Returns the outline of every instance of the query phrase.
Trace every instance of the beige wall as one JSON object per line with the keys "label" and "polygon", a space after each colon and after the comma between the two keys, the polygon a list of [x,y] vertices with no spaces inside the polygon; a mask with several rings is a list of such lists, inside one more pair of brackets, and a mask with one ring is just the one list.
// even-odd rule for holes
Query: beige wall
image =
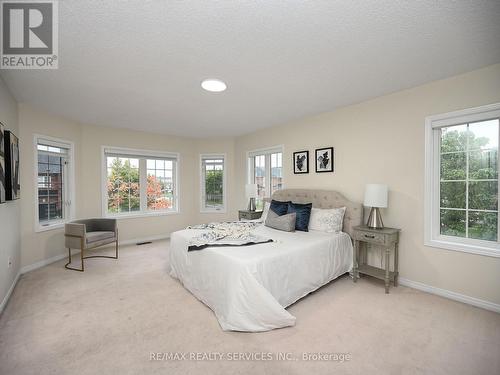
{"label": "beige wall", "polygon": [[[75,143],[75,166],[76,202],[75,213],[77,218],[97,217],[102,215],[101,180],[101,165],[102,145],[145,150],[176,152],[180,154],[179,184],[180,190],[180,213],[170,215],[119,219],[120,239],[123,241],[165,236],[190,224],[206,221],[225,220],[235,216],[233,200],[228,199],[228,209],[226,214],[200,214],[200,186],[199,153],[225,153],[227,158],[228,182],[234,178],[234,141],[230,139],[210,140],[200,140],[98,126],[83,125],[55,116],[51,116],[21,103],[19,111],[22,143],[21,176],[25,197],[22,201],[22,266],[29,266],[53,257],[65,254],[63,232],[62,228],[43,232],[35,233],[35,202],[36,192],[34,182],[34,170],[35,166],[33,140],[34,134],[56,137]],[[230,192],[234,184],[228,184]]]}
{"label": "beige wall", "polygon": [[[237,204],[240,208],[245,206],[244,190],[246,167],[246,151],[281,144],[285,147],[284,159],[284,175],[286,188],[321,188],[338,190],[354,201],[362,202],[365,184],[370,183],[384,183],[390,186],[389,208],[383,211],[384,222],[388,226],[402,228],[400,252],[400,269],[401,277],[500,304],[500,258],[496,258],[427,247],[423,245],[424,205],[424,120],[426,116],[483,105],[500,101],[500,65],[495,65],[480,70],[393,94],[292,123],[253,133],[236,139],[236,184],[235,191],[239,193]],[[310,163],[310,173],[305,175],[294,175],[292,171],[292,151],[307,150],[313,155],[314,149],[333,145],[335,149],[335,173],[314,173],[314,164]]]}
{"label": "beige wall", "polygon": [[[0,304],[2,304],[18,273],[20,268],[20,232],[19,228],[20,216],[20,200],[6,202],[0,205]],[[17,104],[0,77],[0,121],[5,125],[5,130],[9,130],[19,137]],[[9,257],[12,263],[9,268],[8,264]]]}

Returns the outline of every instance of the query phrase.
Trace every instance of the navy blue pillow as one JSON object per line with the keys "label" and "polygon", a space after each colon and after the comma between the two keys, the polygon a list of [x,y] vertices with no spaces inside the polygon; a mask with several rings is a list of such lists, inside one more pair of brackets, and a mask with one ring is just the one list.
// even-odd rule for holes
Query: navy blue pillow
{"label": "navy blue pillow", "polygon": [[272,200],[270,205],[270,209],[278,215],[281,216],[287,214],[288,210],[288,204],[292,202],[290,201],[283,202],[281,201]]}
{"label": "navy blue pillow", "polygon": [[296,213],[296,225],[295,229],[299,231],[303,231],[308,232],[308,227],[310,219],[311,211],[312,207],[312,203],[300,204],[289,202],[288,205],[288,209],[287,213]]}

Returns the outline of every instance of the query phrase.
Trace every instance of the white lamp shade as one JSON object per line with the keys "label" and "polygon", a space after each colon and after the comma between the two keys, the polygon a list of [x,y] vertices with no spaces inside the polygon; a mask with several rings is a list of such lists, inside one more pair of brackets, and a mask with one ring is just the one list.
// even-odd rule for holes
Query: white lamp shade
{"label": "white lamp shade", "polygon": [[368,207],[372,207],[385,208],[388,206],[388,186],[381,184],[367,184],[365,190],[364,205]]}
{"label": "white lamp shade", "polygon": [[249,198],[255,198],[258,196],[257,185],[258,184],[247,184],[245,187],[246,197]]}

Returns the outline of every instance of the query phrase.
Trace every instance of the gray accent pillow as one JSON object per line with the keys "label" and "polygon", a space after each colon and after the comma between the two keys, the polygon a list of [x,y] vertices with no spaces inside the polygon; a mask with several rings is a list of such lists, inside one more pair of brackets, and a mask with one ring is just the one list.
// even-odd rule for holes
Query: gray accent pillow
{"label": "gray accent pillow", "polygon": [[287,232],[291,232],[295,231],[296,213],[285,214],[280,216],[272,210],[270,209],[268,213],[265,221],[265,225],[274,229],[285,231]]}

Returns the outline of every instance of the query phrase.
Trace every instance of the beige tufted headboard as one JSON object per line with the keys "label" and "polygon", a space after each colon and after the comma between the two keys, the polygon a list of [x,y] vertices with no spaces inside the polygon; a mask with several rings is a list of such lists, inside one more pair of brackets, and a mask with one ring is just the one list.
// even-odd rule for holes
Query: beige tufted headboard
{"label": "beige tufted headboard", "polygon": [[341,194],[335,191],[329,190],[297,189],[284,189],[273,192],[272,199],[280,201],[291,201],[295,203],[312,203],[312,206],[316,208],[329,208],[346,207],[343,225],[343,231],[353,237],[353,227],[357,226],[362,224],[363,216],[363,208],[362,204],[350,201]]}

